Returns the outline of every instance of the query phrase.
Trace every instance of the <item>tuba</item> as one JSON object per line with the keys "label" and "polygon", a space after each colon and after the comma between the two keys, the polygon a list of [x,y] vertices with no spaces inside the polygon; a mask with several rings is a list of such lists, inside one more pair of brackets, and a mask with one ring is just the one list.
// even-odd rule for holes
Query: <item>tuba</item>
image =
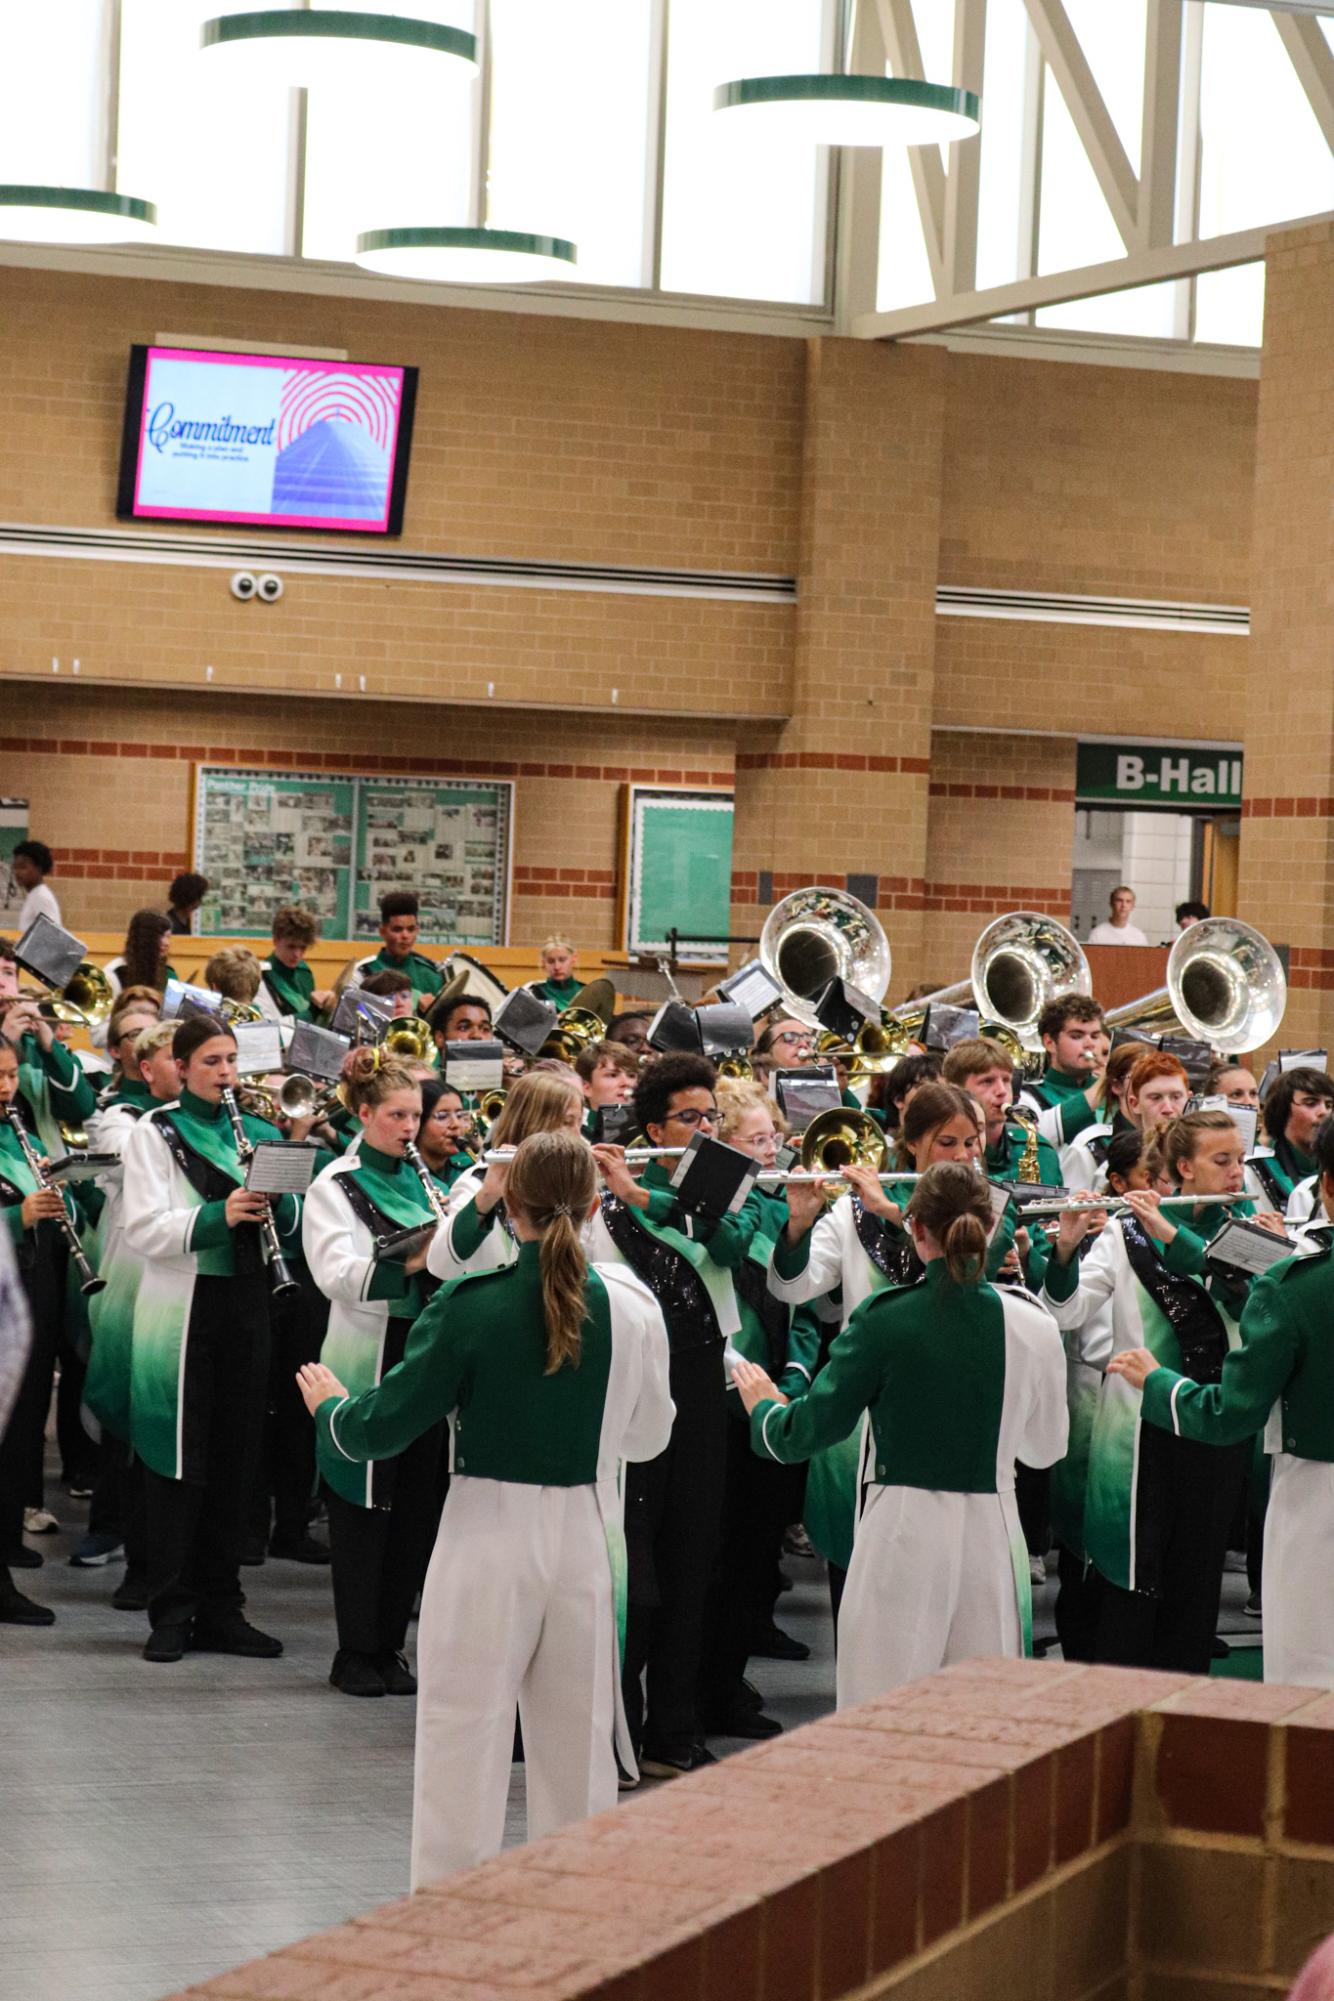
{"label": "tuba", "polygon": [[1232,917],[1210,917],[1191,926],[1176,939],[1168,957],[1165,986],[1106,1012],[1106,1027],[1156,1034],[1181,1032],[1226,1054],[1259,1048],[1276,1034],[1286,1008],[1286,977],[1277,952],[1257,930]]}
{"label": "tuba", "polygon": [[870,908],[845,891],[814,885],[790,893],[771,909],[762,930],[758,954],[767,972],[782,986],[793,1017],[815,1026],[812,1003],[835,977],[843,979],[880,1002],[889,985],[892,961],[887,935]]}
{"label": "tuba", "polygon": [[573,1065],[582,1051],[601,1041],[606,1033],[606,1025],[599,1014],[573,1003],[559,1014],[550,1032],[542,1043],[539,1054],[542,1058],[557,1059]]}
{"label": "tuba", "polygon": [[1046,1001],[1066,991],[1092,994],[1092,978],[1087,959],[1075,935],[1055,919],[1034,912],[1018,911],[1004,914],[985,927],[974,947],[968,976],[913,1003],[882,1014],[881,1030],[898,1055],[921,1034],[928,1009],[933,1005],[974,1006],[980,1015],[980,1032],[1002,1044],[1018,1067],[1041,1047],[1036,1025]]}

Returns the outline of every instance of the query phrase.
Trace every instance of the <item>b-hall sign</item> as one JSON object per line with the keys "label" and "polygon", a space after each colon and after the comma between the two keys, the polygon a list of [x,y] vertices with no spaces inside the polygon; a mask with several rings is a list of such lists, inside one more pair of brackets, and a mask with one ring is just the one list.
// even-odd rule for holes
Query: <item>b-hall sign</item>
{"label": "b-hall sign", "polygon": [[1081,805],[1120,805],[1138,810],[1157,809],[1185,812],[1241,810],[1243,762],[1241,752],[1233,748],[1098,742],[1077,745],[1076,802]]}

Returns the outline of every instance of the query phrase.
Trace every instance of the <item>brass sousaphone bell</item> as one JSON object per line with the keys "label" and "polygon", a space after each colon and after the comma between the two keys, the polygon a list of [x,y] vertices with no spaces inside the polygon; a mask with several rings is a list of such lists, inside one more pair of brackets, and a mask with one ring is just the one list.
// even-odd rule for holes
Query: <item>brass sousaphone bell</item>
{"label": "brass sousaphone bell", "polygon": [[1110,1010],[1105,1014],[1106,1027],[1158,1034],[1180,1031],[1226,1055],[1259,1048],[1275,1036],[1286,1009],[1286,980],[1279,955],[1259,931],[1230,916],[1201,919],[1178,936],[1168,957],[1165,986]]}

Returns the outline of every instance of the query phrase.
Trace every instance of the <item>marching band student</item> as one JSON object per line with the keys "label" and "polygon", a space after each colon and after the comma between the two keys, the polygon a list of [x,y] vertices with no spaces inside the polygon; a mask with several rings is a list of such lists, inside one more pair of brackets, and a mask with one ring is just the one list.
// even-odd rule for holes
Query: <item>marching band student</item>
{"label": "marching band student", "polygon": [[298,906],[285,905],[275,913],[272,924],[273,951],[262,967],[264,984],[280,1014],[304,1021],[313,1021],[333,1008],[334,998],[331,990],[315,988],[314,976],[306,961],[308,953],[319,939],[320,925],[314,914]]}
{"label": "marching band student", "polygon": [[[82,1398],[102,1431],[98,1479],[90,1504],[88,1531],[70,1561],[79,1566],[103,1564],[122,1542],[126,1553],[126,1573],[110,1602],[118,1610],[145,1610],[147,1605],[144,1490],[142,1467],[131,1451],[131,1386],[134,1307],[143,1265],[124,1240],[123,1163],[98,1179],[106,1197],[98,1227],[98,1267],[105,1289],[88,1300],[91,1344]],[[132,1036],[127,1021],[121,1024],[121,1077],[113,1096],[101,1105],[89,1133],[97,1150],[121,1157],[130,1132],[150,1109],[176,1100],[180,1081],[172,1051],[176,1023],[149,1021]]]}
{"label": "marching band student", "polygon": [[753,1450],[786,1464],[840,1440],[869,1414],[868,1496],[858,1525],[841,1613],[836,1678],[838,1707],[860,1704],[952,1662],[987,1655],[1019,1656],[1031,1650],[1031,1596],[1013,1490],[1015,1461],[1042,1468],[1059,1459],[1066,1445],[1065,1369],[1061,1343],[1048,1317],[1028,1295],[992,1288],[984,1279],[992,1218],[987,1183],[969,1167],[948,1163],[930,1168],[907,1204],[907,1228],[921,1274],[914,1283],[881,1291],[864,1301],[831,1348],[828,1363],[806,1396],[788,1405],[764,1371],[742,1360],[734,1369],[737,1389],[749,1413]]}
{"label": "marching band student", "polygon": [[[505,1203],[507,1163],[478,1161],[458,1176],[449,1194],[449,1219],[430,1245],[429,1269],[436,1278],[449,1279],[467,1271],[487,1270],[514,1263],[518,1250]],[[532,1133],[562,1129],[579,1130],[583,1109],[582,1091],[572,1073],[567,1078],[551,1073],[528,1073],[509,1091],[503,1108],[489,1131],[488,1152],[517,1146]]]}
{"label": "marching band student", "polygon": [[868,1093],[866,1109],[889,1134],[897,1134],[901,1123],[903,1108],[908,1098],[921,1084],[940,1080],[943,1072],[942,1058],[937,1052],[923,1052],[904,1056],[888,1071],[878,1073],[872,1078]]}
{"label": "marching band student", "polygon": [[632,1009],[613,1015],[607,1029],[606,1040],[624,1045],[642,1062],[653,1053],[648,1042],[648,1032],[653,1020],[653,1011]]}
{"label": "marching band student", "polygon": [[203,970],[202,985],[241,1008],[257,1005],[265,1018],[275,1022],[282,1020],[280,1010],[263,982],[261,964],[255,954],[245,947],[226,947],[211,955]]}
{"label": "marching band student", "polygon": [[[625,1710],[642,1772],[669,1779],[713,1761],[700,1736],[698,1701],[705,1614],[720,1529],[726,1466],[724,1346],[741,1329],[734,1275],[745,1260],[757,1220],[753,1204],[718,1221],[682,1211],[663,1163],[654,1160],[636,1181],[620,1147],[600,1144],[593,1151],[607,1186],[584,1236],[594,1260],[626,1263],[649,1287],[662,1309],[670,1347],[670,1384],[677,1415],[669,1444],[626,1476],[626,1530],[629,1555],[629,1598],[623,1679]],[[634,1099],[637,1123],[653,1146],[685,1148],[697,1132],[712,1138],[718,1122],[714,1065],[701,1055],[677,1054],[651,1061],[641,1074]]]}
{"label": "marching band student", "polygon": [[418,998],[417,1005],[423,1012],[439,993],[443,979],[440,965],[415,949],[419,931],[419,899],[414,892],[390,892],[380,898],[380,932],[382,943],[377,953],[356,962],[351,978],[360,985],[369,974],[379,971],[396,971],[407,975]]}
{"label": "marching band student", "polygon": [[[1085,1522],[1086,1550],[1101,1579],[1093,1653],[1099,1661],[1203,1673],[1209,1669],[1228,1531],[1250,1447],[1212,1456],[1205,1447],[1143,1431],[1139,1395],[1120,1375],[1105,1375],[1090,1440]],[[1251,1205],[1225,1206],[1216,1198],[1239,1194],[1243,1184],[1242,1142],[1228,1114],[1215,1110],[1183,1115],[1155,1136],[1167,1170],[1183,1192],[1199,1198],[1188,1225],[1169,1218],[1156,1187],[1127,1190],[1131,1211],[1104,1229],[1084,1263],[1077,1261],[1078,1246],[1097,1218],[1080,1212],[1063,1216],[1045,1278],[1043,1299],[1064,1331],[1085,1330],[1076,1347],[1080,1361],[1104,1370],[1113,1352],[1148,1346],[1161,1361],[1202,1383],[1218,1381],[1245,1297],[1246,1281],[1209,1274],[1204,1245],[1229,1217],[1247,1213]]]}
{"label": "marching band student", "polygon": [[1056,1148],[1063,1148],[1097,1120],[1103,1089],[1106,1037],[1103,1010],[1095,999],[1072,991],[1049,1000],[1040,1012],[1037,1027],[1048,1060],[1041,1080],[1026,1085],[1021,1095],[1039,1114],[1039,1130]]}
{"label": "marching band student", "polygon": [[[909,1283],[919,1274],[918,1258],[904,1218],[913,1183],[881,1184],[871,1169],[852,1167],[840,1171],[850,1190],[827,1207],[820,1188],[796,1183],[787,1192],[788,1223],[776,1246],[768,1283],[776,1298],[793,1306],[839,1291],[844,1329],[860,1303],[884,1287]],[[909,1092],[903,1111],[896,1164],[906,1172],[921,1173],[936,1164],[961,1163],[975,1170],[982,1148],[982,1131],[974,1099],[959,1087],[931,1079]],[[821,1449],[811,1460],[807,1483],[805,1527],[829,1566],[830,1594],[836,1620],[853,1544],[860,1442],[855,1431]],[[1015,1224],[1012,1204],[992,1236],[988,1257],[990,1275],[997,1273],[1013,1247]]]}
{"label": "marching band student", "polygon": [[[18,1590],[10,1575],[13,1566],[40,1567],[42,1559],[22,1544],[25,1507],[40,1490],[41,1459],[57,1349],[68,1306],[67,1246],[58,1225],[63,1201],[58,1189],[42,1190],[8,1118],[0,1114],[0,1195],[31,1320],[31,1343],[9,1420],[0,1437],[0,1624],[43,1626],[54,1623],[55,1613]],[[0,1020],[0,1111],[16,1105],[35,1151],[45,1154],[34,1102],[46,1100],[51,1082],[39,1065],[51,1052],[40,1039],[50,1025],[32,1026],[38,1020],[32,1003],[11,998]]]}
{"label": "marching band student", "polygon": [[476,995],[458,994],[435,1005],[427,1015],[437,1047],[442,1053],[447,1043],[492,1040],[494,1036],[490,1006],[487,1000]]}
{"label": "marching band student", "polygon": [[54,870],[54,857],[49,847],[40,841],[24,840],[16,845],[11,858],[11,872],[14,882],[25,892],[18,916],[18,936],[22,936],[39,915],[45,916],[56,925],[61,925],[60,905],[47,880]]}
{"label": "marching band student", "polygon": [[1102,1190],[1106,1182],[1106,1163],[1111,1140],[1122,1132],[1139,1130],[1125,1112],[1125,1095],[1128,1077],[1141,1057],[1157,1054],[1154,1045],[1130,1041],[1117,1045],[1107,1058],[1103,1079],[1103,1097],[1100,1120],[1082,1129],[1076,1139],[1061,1150],[1061,1163],[1066,1189]]}
{"label": "marching band student", "polygon": [[585,1121],[586,1130],[591,1130],[596,1124],[595,1114],[604,1106],[630,1103],[641,1071],[638,1059],[624,1045],[603,1039],[580,1050],[574,1067],[581,1083],[589,1115]]}
{"label": "marching band student", "polygon": [[[745,1675],[751,1651],[771,1653],[778,1566],[786,1527],[800,1519],[805,1484],[802,1471],[759,1461],[751,1451],[745,1414],[734,1392],[728,1393],[726,1481],[720,1542],[705,1624],[701,1709],[705,1733],[759,1739],[778,1735],[782,1725],[765,1714]],[[819,1362],[820,1324],[809,1307],[790,1309],[768,1291],[767,1278],[774,1245],[788,1222],[784,1193],[755,1188],[746,1199],[759,1215],[744,1261],[733,1273],[741,1324],[729,1351],[765,1367],[791,1396],[808,1388]],[[780,1137],[777,1109],[760,1084],[720,1078],[717,1089],[721,1117],[718,1137],[756,1160],[762,1172],[774,1168]]]}
{"label": "marching band student", "polygon": [[302,1371],[303,1390],[319,1426],[322,1450],[357,1465],[373,1454],[407,1453],[413,1441],[453,1412],[452,1481],[425,1588],[420,1619],[412,1881],[416,1889],[486,1860],[502,1846],[516,1702],[524,1739],[529,1839],[615,1805],[618,1787],[615,1749],[631,1774],[634,1763],[617,1694],[617,1627],[624,1558],[618,1480],[620,1462],[649,1459],[663,1451],[673,1424],[663,1323],[651,1294],[625,1269],[587,1264],[578,1232],[599,1199],[593,1157],[577,1135],[558,1130],[523,1140],[509,1169],[507,1202],[520,1250],[513,1266],[446,1284],[413,1329],[405,1359],[374,1388],[351,1400],[325,1368]]}
{"label": "marching band student", "polygon": [[[1280,1073],[1268,1091],[1261,1112],[1268,1143],[1247,1157],[1247,1188],[1257,1199],[1282,1212],[1287,1210],[1298,1185],[1316,1175],[1317,1167],[1314,1151],[1317,1132],[1334,1109],[1334,1077],[1314,1067],[1299,1067]],[[1298,1204],[1305,1214],[1310,1214],[1309,1201]]]}
{"label": "marching band student", "polygon": [[471,1114],[465,1109],[460,1092],[433,1074],[420,1079],[422,1113],[416,1143],[442,1194],[447,1195],[461,1174],[475,1165],[474,1156],[466,1150],[465,1143],[472,1126]]}
{"label": "marching band student", "polygon": [[110,1073],[102,1082],[96,1111],[87,1123],[89,1143],[94,1150],[102,1150],[98,1138],[101,1116],[105,1108],[128,1099],[141,1104],[147,1100],[147,1089],[139,1082],[137,1071],[130,1060],[136,1036],[158,1021],[160,996],[153,990],[147,990],[147,998],[142,997],[144,989],[123,990],[105,1024],[105,1050],[110,1063]]}
{"label": "marching band student", "polygon": [[763,1081],[770,1079],[773,1070],[808,1066],[814,1059],[815,1030],[798,1019],[780,1014],[767,1022],[757,1038],[752,1059],[755,1075]]}
{"label": "marching band student", "polygon": [[[1262,1429],[1274,1462],[1264,1534],[1264,1678],[1269,1681],[1334,1689],[1334,1612],[1326,1585],[1330,1547],[1334,1544],[1334,1349],[1329,1338],[1334,1316],[1334,1233],[1326,1225],[1309,1236],[1296,1256],[1272,1267],[1257,1280],[1241,1317],[1240,1346],[1227,1354],[1218,1382],[1198,1384],[1143,1346],[1114,1355],[1107,1367],[1130,1391],[1142,1392],[1142,1418],[1175,1439],[1234,1449]],[[1326,1121],[1315,1140],[1323,1217],[1334,1220],[1334,1122]]]}
{"label": "marching band student", "polygon": [[[281,1654],[282,1642],[256,1630],[244,1617],[238,1565],[268,1382],[271,1292],[259,1227],[270,1198],[249,1192],[222,1094],[236,1086],[236,1042],[230,1028],[201,1015],[176,1025],[172,1044],[180,1085],[177,1101],[144,1114],[126,1139],[122,1155],[124,1243],[144,1264],[133,1311],[131,1441],[146,1470],[149,1638],[143,1650],[146,1661],[176,1662],[189,1647],[261,1658]],[[280,1237],[293,1237],[300,1224],[300,1202],[288,1195],[274,1200],[272,1214]],[[280,1137],[273,1126],[246,1116],[244,1129],[252,1142]]]}
{"label": "marching band student", "polygon": [[1179,1059],[1160,1051],[1150,1051],[1135,1061],[1125,1078],[1122,1107],[1125,1119],[1144,1134],[1183,1115],[1190,1098],[1190,1084],[1188,1074]]}
{"label": "marching band student", "polygon": [[157,910],[141,909],[133,914],[127,927],[125,944],[121,955],[108,962],[104,969],[115,995],[132,986],[146,986],[161,993],[169,979],[177,977],[169,962],[172,934],[167,916]]}
{"label": "marching band student", "polygon": [[542,975],[539,979],[528,983],[529,989],[537,998],[547,1000],[562,1010],[572,1005],[583,984],[574,974],[577,957],[576,948],[568,939],[554,935],[544,940],[539,953]]}
{"label": "marching band student", "polygon": [[416,992],[410,979],[405,973],[391,970],[382,970],[371,974],[360,983],[362,991],[375,997],[386,998],[392,1000],[392,1017],[396,1019],[411,1016],[416,1010]]}
{"label": "marching band student", "polygon": [[1212,1064],[1205,1086],[1206,1095],[1222,1095],[1230,1105],[1259,1111],[1260,1103],[1258,1081],[1248,1065],[1232,1057],[1225,1057]]}
{"label": "marching band student", "polygon": [[[404,1066],[365,1047],[351,1050],[343,1067],[343,1087],[363,1134],[360,1148],[327,1166],[307,1191],[302,1230],[305,1254],[314,1282],[332,1303],[320,1360],[357,1394],[374,1385],[403,1358],[411,1326],[434,1288],[425,1277],[425,1246],[403,1262],[375,1260],[377,1239],[431,1220],[433,1203],[404,1155],[422,1120],[422,1090]],[[437,1517],[432,1504],[441,1445],[439,1426],[423,1429],[402,1454],[357,1466],[325,1446],[319,1464],[326,1486],[338,1646],[328,1680],[343,1694],[361,1697],[412,1694],[417,1687],[403,1652],[412,1605],[425,1573]]]}
{"label": "marching band student", "polygon": [[175,877],[170,885],[167,915],[171,935],[186,935],[192,932],[194,919],[210,887],[207,877],[193,872],[185,872]]}
{"label": "marching band student", "polygon": [[[1004,1181],[1014,1181],[1029,1143],[1029,1127],[1006,1119],[1014,1101],[1014,1062],[1004,1047],[992,1038],[980,1037],[963,1040],[948,1051],[943,1062],[943,1080],[967,1091],[982,1108],[985,1124],[984,1166],[989,1176]],[[1039,1135],[1037,1139],[1038,1171],[1035,1178],[1040,1184],[1061,1185],[1060,1162],[1053,1147]]]}

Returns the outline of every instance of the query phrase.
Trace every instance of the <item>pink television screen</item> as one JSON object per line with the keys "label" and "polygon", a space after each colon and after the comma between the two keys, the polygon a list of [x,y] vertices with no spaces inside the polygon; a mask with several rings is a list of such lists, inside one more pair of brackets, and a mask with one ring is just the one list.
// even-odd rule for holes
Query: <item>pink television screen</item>
{"label": "pink television screen", "polygon": [[199,521],[393,535],[401,532],[416,388],[416,368],[271,355],[135,345],[131,355],[117,510],[124,518]]}

